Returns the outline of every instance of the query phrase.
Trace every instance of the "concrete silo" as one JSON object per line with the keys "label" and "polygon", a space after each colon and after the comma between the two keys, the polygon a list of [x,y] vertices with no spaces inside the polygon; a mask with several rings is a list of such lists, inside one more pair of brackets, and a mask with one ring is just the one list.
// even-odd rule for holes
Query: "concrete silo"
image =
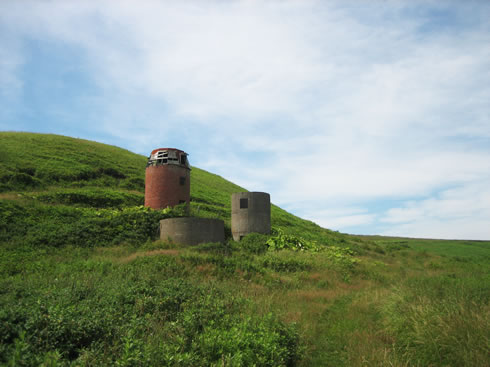
{"label": "concrete silo", "polygon": [[172,148],[160,148],[152,151],[147,163],[145,178],[145,206],[155,209],[160,209],[177,205],[185,202],[189,207],[190,199],[190,168],[186,152]]}
{"label": "concrete silo", "polygon": [[224,231],[224,223],[222,220],[209,218],[187,217],[181,217],[177,218],[168,218],[160,221],[160,238],[163,240],[169,240],[175,243],[191,245],[197,245],[202,243],[217,242],[224,242],[225,238]]}
{"label": "concrete silo", "polygon": [[244,236],[249,233],[255,232],[258,233],[269,234],[271,230],[271,211],[270,196],[268,193],[258,192],[241,192],[232,194],[232,214],[231,221],[233,240],[238,241]]}

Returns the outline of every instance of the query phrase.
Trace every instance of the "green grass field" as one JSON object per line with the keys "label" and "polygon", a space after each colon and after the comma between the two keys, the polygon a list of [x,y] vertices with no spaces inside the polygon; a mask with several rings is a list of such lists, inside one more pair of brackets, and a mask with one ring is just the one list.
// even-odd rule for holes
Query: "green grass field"
{"label": "green grass field", "polygon": [[[145,158],[122,149],[93,142],[54,135],[19,133],[0,133],[0,365],[15,366],[404,366],[490,366],[490,241],[446,241],[347,235],[325,229],[272,206],[272,222],[275,232],[270,236],[251,234],[238,244],[230,239],[230,194],[243,189],[214,174],[193,167],[191,179],[191,212],[195,215],[225,219],[228,236],[226,244],[208,244],[190,247],[160,241],[155,237],[159,219],[184,215],[183,207],[159,211],[143,208]],[[303,243],[306,250],[298,251],[297,242]]]}

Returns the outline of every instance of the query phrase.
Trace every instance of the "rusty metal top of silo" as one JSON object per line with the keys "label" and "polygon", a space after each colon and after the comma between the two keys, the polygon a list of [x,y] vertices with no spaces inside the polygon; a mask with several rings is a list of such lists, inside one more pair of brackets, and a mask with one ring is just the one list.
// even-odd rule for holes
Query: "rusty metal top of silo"
{"label": "rusty metal top of silo", "polygon": [[181,150],[174,148],[158,148],[153,150],[148,158],[147,166],[171,165],[178,165],[190,169],[188,158],[187,159],[188,154]]}
{"label": "rusty metal top of silo", "polygon": [[158,152],[158,151],[167,150],[167,151],[169,150],[176,151],[180,153],[185,153],[183,154],[189,155],[183,151],[179,149],[173,148],[156,148],[158,149],[154,149],[151,153],[152,155]]}

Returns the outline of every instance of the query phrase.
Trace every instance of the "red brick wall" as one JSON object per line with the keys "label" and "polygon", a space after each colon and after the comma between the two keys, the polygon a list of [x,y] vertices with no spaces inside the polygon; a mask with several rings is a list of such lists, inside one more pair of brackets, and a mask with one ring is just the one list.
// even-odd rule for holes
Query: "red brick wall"
{"label": "red brick wall", "polygon": [[[160,209],[179,204],[179,201],[185,201],[189,206],[190,200],[190,170],[184,167],[177,165],[167,164],[169,165],[150,166],[146,168],[145,181],[145,206],[155,209]],[[180,177],[185,177],[185,185],[180,185]]]}

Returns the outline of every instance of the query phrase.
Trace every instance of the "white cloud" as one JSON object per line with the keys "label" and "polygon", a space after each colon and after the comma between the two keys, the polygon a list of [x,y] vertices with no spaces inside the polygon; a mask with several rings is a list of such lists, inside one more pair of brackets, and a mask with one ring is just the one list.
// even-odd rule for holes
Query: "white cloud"
{"label": "white cloud", "polygon": [[452,238],[481,239],[489,239],[490,215],[490,178],[487,172],[487,178],[479,183],[471,183],[464,186],[445,190],[433,197],[423,200],[406,202],[401,207],[389,209],[380,220],[394,225],[385,233],[417,237]]}
{"label": "white cloud", "polygon": [[[284,117],[314,126],[325,125],[336,130],[355,129],[360,133],[376,134],[398,133],[402,126],[416,122],[426,127],[435,114],[423,114],[446,101],[447,94],[463,85],[469,90],[473,81],[479,81],[480,75],[473,75],[468,81],[468,72],[486,72],[489,50],[476,47],[484,41],[466,32],[455,38],[420,39],[413,32],[418,20],[393,23],[387,18],[377,25],[365,24],[334,2],[271,2],[266,5],[259,2],[240,1],[227,3],[211,2],[176,3],[163,1],[149,1],[136,5],[133,1],[109,2],[32,2],[28,14],[14,2],[6,22],[34,36],[45,35],[65,42],[77,44],[86,50],[99,83],[120,93],[138,91],[160,98],[169,103],[176,114],[195,117],[195,123],[215,123],[216,117],[238,118],[240,123],[256,127],[257,118]],[[371,12],[401,13],[400,6],[383,6],[379,2]]]}
{"label": "white cloud", "polygon": [[[22,87],[22,81],[16,77],[18,69],[21,63],[21,60],[19,56],[19,52],[15,49],[16,45],[9,44],[9,41],[5,40],[1,40],[0,45],[0,95],[4,98],[14,97],[18,94]],[[15,50],[12,52],[12,48]]]}
{"label": "white cloud", "polygon": [[463,219],[445,220],[429,218],[424,218],[417,222],[392,227],[391,229],[380,233],[381,235],[392,236],[401,236],[416,238],[460,239],[475,240],[489,240],[489,236],[488,225],[489,221],[488,216],[483,218],[469,219]]}
{"label": "white cloud", "polygon": [[0,23],[0,128],[5,129],[9,128],[6,123],[11,117],[11,113],[22,92],[23,83],[20,77],[18,77],[18,70],[22,64],[21,52],[19,43],[2,33],[2,28]]}
{"label": "white cloud", "polygon": [[352,207],[343,207],[343,208],[324,210],[311,210],[313,211],[306,210],[303,217],[307,219],[313,220],[318,224],[326,228],[329,228],[333,230],[340,230],[342,231],[353,227],[372,224],[376,219],[376,214],[370,214],[367,209]]}

